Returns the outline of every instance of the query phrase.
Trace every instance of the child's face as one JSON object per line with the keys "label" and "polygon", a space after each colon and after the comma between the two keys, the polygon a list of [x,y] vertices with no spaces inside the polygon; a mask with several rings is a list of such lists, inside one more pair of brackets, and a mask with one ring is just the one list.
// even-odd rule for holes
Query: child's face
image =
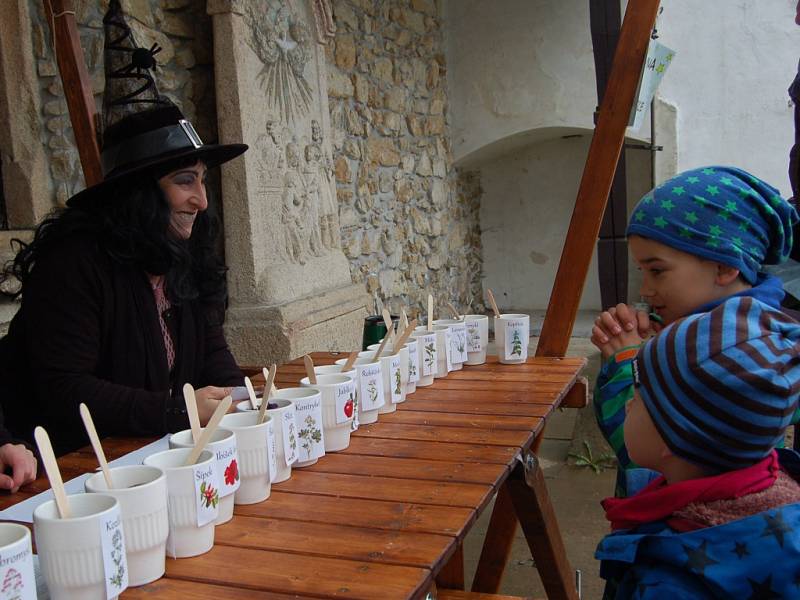
{"label": "child's face", "polygon": [[638,236],[631,236],[628,241],[633,258],[643,275],[643,281],[639,293],[652,307],[655,312],[668,324],[689,314],[702,305],[725,296],[729,293],[717,285],[718,263],[703,259],[653,240]]}
{"label": "child's face", "polygon": [[651,418],[637,390],[634,390],[634,397],[626,403],[626,414],[624,424],[624,441],[630,458],[639,466],[655,470],[660,472],[665,453],[666,446]]}

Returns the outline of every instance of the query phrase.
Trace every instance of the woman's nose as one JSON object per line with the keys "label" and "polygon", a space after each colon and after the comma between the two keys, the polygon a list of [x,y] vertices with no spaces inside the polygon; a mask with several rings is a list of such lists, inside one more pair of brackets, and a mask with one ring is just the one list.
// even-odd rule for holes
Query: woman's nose
{"label": "woman's nose", "polygon": [[191,198],[193,206],[197,208],[197,210],[201,211],[205,211],[208,206],[207,192],[205,183],[199,182]]}

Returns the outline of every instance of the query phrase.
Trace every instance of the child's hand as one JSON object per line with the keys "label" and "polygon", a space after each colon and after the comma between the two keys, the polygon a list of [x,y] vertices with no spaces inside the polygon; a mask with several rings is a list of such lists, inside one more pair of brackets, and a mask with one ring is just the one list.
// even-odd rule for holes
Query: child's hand
{"label": "child's hand", "polygon": [[607,358],[623,348],[641,344],[644,338],[651,333],[652,328],[649,316],[644,311],[638,311],[627,305],[622,303],[603,312],[596,320],[592,332],[591,341],[601,351],[603,358]]}

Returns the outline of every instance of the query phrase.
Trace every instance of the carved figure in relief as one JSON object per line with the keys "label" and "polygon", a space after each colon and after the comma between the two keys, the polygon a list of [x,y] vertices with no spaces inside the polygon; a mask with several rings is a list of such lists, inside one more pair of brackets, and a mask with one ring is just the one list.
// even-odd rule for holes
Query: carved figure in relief
{"label": "carved figure in relief", "polygon": [[308,178],[313,181],[318,191],[319,203],[321,239],[324,246],[330,249],[334,249],[340,247],[340,233],[338,225],[338,207],[335,192],[335,187],[332,161],[329,155],[324,149],[321,126],[317,120],[311,120],[312,138],[311,143],[306,146],[305,151]]}
{"label": "carved figure in relief", "polygon": [[311,53],[309,32],[306,26],[293,12],[285,0],[270,1],[265,11],[263,0],[250,0],[245,6],[244,16],[250,30],[250,35],[247,39],[248,44],[261,61],[263,67],[256,77],[263,90],[269,107],[282,117],[282,121],[288,123],[299,119],[309,111],[312,101],[312,89],[305,76],[304,72]]}

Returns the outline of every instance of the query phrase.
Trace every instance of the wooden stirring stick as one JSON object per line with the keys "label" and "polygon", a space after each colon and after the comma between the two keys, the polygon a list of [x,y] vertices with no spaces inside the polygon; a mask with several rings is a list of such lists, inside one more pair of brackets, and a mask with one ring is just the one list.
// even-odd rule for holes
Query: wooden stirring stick
{"label": "wooden stirring stick", "polygon": [[494,313],[496,318],[500,318],[501,315],[496,303],[494,296],[491,289],[487,288],[487,294]]}
{"label": "wooden stirring stick", "polygon": [[304,361],[305,367],[309,381],[313,385],[317,385],[317,380],[316,375],[314,370],[314,366],[312,358],[307,354],[304,357]]}
{"label": "wooden stirring stick", "polygon": [[406,312],[404,308],[401,308],[400,326],[403,330],[404,329],[408,326],[409,323],[408,318]]}
{"label": "wooden stirring stick", "polygon": [[372,358],[372,362],[377,362],[380,357],[391,335],[387,332],[386,336],[383,339],[379,347],[376,351]]}
{"label": "wooden stirring stick", "polygon": [[212,437],[224,415],[229,411],[232,401],[231,396],[226,396],[219,404],[213,414],[205,428],[203,429],[201,434],[184,465],[189,466],[195,464],[201,453]]}
{"label": "wooden stirring stick", "polygon": [[266,381],[263,394],[261,407],[260,407],[256,423],[260,424],[264,422],[266,415],[266,411],[268,407],[268,403],[269,397],[272,391],[273,384],[277,369],[277,367],[274,363],[270,368],[266,377]]}
{"label": "wooden stirring stick", "polygon": [[45,429],[38,425],[34,430],[34,435],[37,446],[44,465],[47,476],[54,494],[57,508],[60,518],[66,519],[71,518],[71,512],[63,482],[56,460],[49,437]]}
{"label": "wooden stirring stick", "polygon": [[346,372],[350,370],[353,366],[358,356],[359,352],[358,350],[351,352],[342,368],[341,372]]}
{"label": "wooden stirring stick", "polygon": [[433,328],[433,296],[429,293],[427,304],[427,330],[432,332]]}
{"label": "wooden stirring stick", "polygon": [[461,317],[456,309],[451,302],[448,301],[446,304],[452,315],[455,320],[461,320]]}
{"label": "wooden stirring stick", "polygon": [[193,442],[196,442],[200,435],[201,429],[197,407],[194,389],[191,384],[187,383],[183,386],[184,397],[192,435]]}
{"label": "wooden stirring stick", "polygon": [[406,328],[398,338],[393,346],[393,355],[400,351],[418,323],[415,318]]}
{"label": "wooden stirring stick", "polygon": [[[268,373],[269,373],[266,367],[262,367],[262,373],[266,382],[267,378],[268,380]],[[275,394],[278,390],[274,383],[273,383],[271,387],[270,392],[271,394]]]}
{"label": "wooden stirring stick", "polygon": [[245,384],[251,404],[253,410],[258,410],[258,404],[255,391],[251,381],[249,377],[245,376],[244,378]]}
{"label": "wooden stirring stick", "polygon": [[394,337],[395,332],[394,331],[394,327],[392,319],[390,313],[385,307],[382,312],[382,316],[386,327],[389,334],[390,339]]}
{"label": "wooden stirring stick", "polygon": [[114,489],[114,485],[108,464],[88,407],[82,402],[79,407],[79,411],[91,443],[104,477],[108,490]]}

